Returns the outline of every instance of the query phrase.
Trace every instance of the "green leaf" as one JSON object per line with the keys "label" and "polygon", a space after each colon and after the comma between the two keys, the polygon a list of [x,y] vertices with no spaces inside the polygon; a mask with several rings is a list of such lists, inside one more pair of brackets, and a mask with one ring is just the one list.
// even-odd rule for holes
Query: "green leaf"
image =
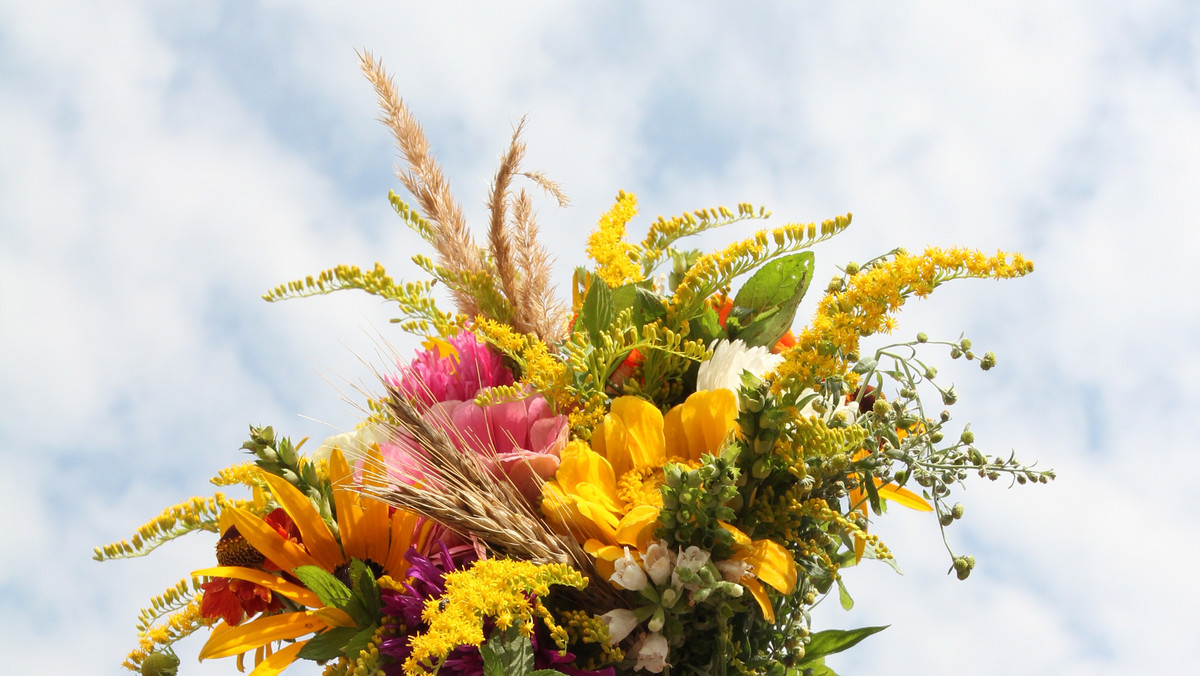
{"label": "green leaf", "polygon": [[773,346],[786,332],[794,321],[797,307],[805,294],[813,273],[813,252],[802,252],[773,261],[762,267],[745,283],[734,298],[735,313],[740,314],[746,310],[750,311],[741,321],[742,328],[735,336],[751,346]]}
{"label": "green leaf", "polygon": [[376,615],[371,614],[356,595],[343,583],[331,574],[317,566],[308,565],[296,568],[293,573],[303,584],[317,595],[324,605],[341,610],[349,614],[358,626],[364,626],[371,623],[376,619]]}
{"label": "green leaf", "polygon": [[315,593],[324,605],[341,609],[353,599],[353,593],[347,586],[331,574],[317,566],[307,565],[296,568],[293,573],[307,588]]}
{"label": "green leaf", "polygon": [[370,625],[357,632],[343,647],[343,653],[352,659],[357,657],[361,651],[367,648],[379,627],[375,623],[371,623]]}
{"label": "green leaf", "polygon": [[316,661],[334,659],[343,653],[343,647],[360,631],[353,627],[333,627],[325,630],[317,634],[302,647],[297,655],[298,658]]}
{"label": "green leaf", "polygon": [[664,298],[650,290],[640,286],[635,286],[635,299],[633,305],[633,321],[636,326],[640,327],[666,317],[666,308]]}
{"label": "green leaf", "polygon": [[850,610],[853,606],[854,602],[847,589],[842,579],[839,576],[836,581],[838,586],[839,594],[839,599],[841,606],[844,610]]}
{"label": "green leaf", "polygon": [[688,338],[692,340],[699,340],[707,347],[712,341],[726,337],[726,333],[720,324],[718,314],[712,307],[706,307],[702,313],[693,318],[689,318],[689,333]]}
{"label": "green leaf", "polygon": [[813,666],[809,663],[824,665],[824,656],[844,651],[856,645],[864,639],[887,628],[889,624],[883,626],[865,627],[849,630],[826,630],[813,634],[805,652],[805,657],[799,666]]}
{"label": "green leaf", "polygon": [[612,291],[602,279],[593,275],[586,295],[580,310],[580,318],[593,343],[598,345],[601,341],[600,334],[611,325],[615,317]]}
{"label": "green leaf", "polygon": [[520,623],[515,623],[503,631],[496,629],[485,643],[479,649],[484,661],[484,676],[528,676],[534,665],[534,657],[530,639],[520,633]]}
{"label": "green leaf", "polygon": [[372,570],[361,560],[354,558],[351,562],[349,570],[350,578],[353,584],[353,591],[369,615],[374,618],[381,615],[381,602],[380,591]]}

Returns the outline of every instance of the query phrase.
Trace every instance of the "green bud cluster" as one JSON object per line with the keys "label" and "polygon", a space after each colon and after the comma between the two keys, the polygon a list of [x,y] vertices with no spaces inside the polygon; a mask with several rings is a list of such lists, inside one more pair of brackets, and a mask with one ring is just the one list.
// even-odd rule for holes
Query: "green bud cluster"
{"label": "green bud cluster", "polygon": [[719,525],[720,521],[732,522],[737,515],[727,504],[739,495],[738,480],[741,473],[738,467],[738,458],[742,451],[739,444],[733,442],[721,456],[703,455],[700,468],[689,470],[680,465],[669,462],[664,468],[664,481],[660,489],[663,499],[663,506],[659,516],[661,526],[656,535],[679,547],[696,546],[712,551],[717,555],[728,556],[732,542],[732,535]]}
{"label": "green bud cluster", "polygon": [[300,462],[299,450],[304,441],[294,445],[288,437],[277,438],[272,426],[260,427],[250,426],[250,439],[243,443],[242,448],[255,456],[255,464],[263,470],[284,478],[311,499],[319,508],[322,517],[331,528],[336,528],[335,514],[333,510],[332,492],[328,479],[322,480],[312,462]]}

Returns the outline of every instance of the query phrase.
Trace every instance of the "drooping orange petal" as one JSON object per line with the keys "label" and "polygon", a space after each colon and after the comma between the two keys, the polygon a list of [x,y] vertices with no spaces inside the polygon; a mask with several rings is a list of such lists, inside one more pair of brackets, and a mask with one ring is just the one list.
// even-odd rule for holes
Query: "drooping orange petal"
{"label": "drooping orange petal", "polygon": [[195,577],[203,576],[232,578],[257,584],[305,606],[316,607],[323,605],[315,593],[302,586],[293,583],[278,575],[260,570],[242,567],[224,566],[218,566],[194,571],[190,574]]}
{"label": "drooping orange petal", "polygon": [[876,480],[878,488],[878,492],[881,498],[894,501],[904,506],[918,511],[929,512],[933,511],[933,508],[923,497],[895,484],[882,485],[882,481]]}
{"label": "drooping orange petal", "polygon": [[331,607],[324,607],[312,611],[313,616],[321,619],[324,623],[330,627],[353,627],[357,626],[353,618],[347,612]]}
{"label": "drooping orange petal", "polygon": [[353,473],[340,450],[335,448],[330,455],[329,464],[329,474],[332,487],[339,533],[343,550],[347,558],[368,559],[366,544],[359,531],[362,526],[363,511],[358,504],[358,496],[353,490]]}
{"label": "drooping orange petal", "polygon": [[284,670],[294,662],[299,652],[308,641],[301,641],[289,645],[277,651],[259,663],[249,676],[275,676]]}
{"label": "drooping orange petal", "polygon": [[719,525],[733,535],[735,546],[737,548],[746,548],[750,546],[752,542],[750,537],[734,526],[723,521],[718,521]]}
{"label": "drooping orange petal", "polygon": [[417,536],[416,529],[420,520],[417,515],[398,509],[391,517],[391,533],[388,554],[383,563],[385,573],[397,580],[402,579],[408,567],[408,563],[404,557],[405,553],[415,542]]}
{"label": "drooping orange petal", "polygon": [[280,536],[276,530],[265,523],[262,519],[243,509],[232,507],[227,509],[235,526],[248,543],[273,563],[288,571],[304,565],[321,565],[299,545]]}
{"label": "drooping orange petal", "polygon": [[282,478],[264,471],[261,477],[269,484],[276,499],[299,529],[303,545],[325,570],[333,570],[346,561],[339,545],[310,499],[289,482]]}
{"label": "drooping orange petal", "polygon": [[225,626],[213,631],[208,641],[202,649],[199,656],[200,660],[224,657],[244,652],[278,640],[294,639],[327,626],[324,621],[308,612],[290,612],[277,615],[263,616],[249,623],[233,627]]}
{"label": "drooping orange petal", "polygon": [[774,623],[775,617],[773,607],[765,590],[761,584],[756,579],[749,577],[745,577],[741,582],[745,588],[749,590],[756,600],[763,612],[764,616],[768,623]]}

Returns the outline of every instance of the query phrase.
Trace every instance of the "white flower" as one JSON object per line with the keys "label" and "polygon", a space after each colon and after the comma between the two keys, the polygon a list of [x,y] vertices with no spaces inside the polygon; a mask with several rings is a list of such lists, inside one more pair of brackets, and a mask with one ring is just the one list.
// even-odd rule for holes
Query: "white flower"
{"label": "white flower", "polygon": [[633,591],[640,591],[648,585],[648,580],[646,574],[638,563],[631,555],[628,547],[624,547],[624,555],[614,561],[615,572],[611,575],[610,580],[625,589]]}
{"label": "white flower", "polygon": [[674,566],[674,556],[668,548],[667,541],[661,541],[649,544],[643,558],[643,564],[649,576],[656,586],[663,586],[671,576]]}
{"label": "white flower", "polygon": [[[820,400],[819,396],[811,399],[799,412],[799,417],[818,417],[828,422],[841,412],[848,417],[846,423],[853,423],[859,412],[858,404],[854,401],[847,403],[844,396],[839,398],[832,410],[827,410],[822,415],[816,411],[813,404]],[[800,400],[817,392],[811,389],[805,389],[800,392]]]}
{"label": "white flower", "polygon": [[730,582],[738,583],[748,574],[752,573],[752,566],[743,560],[728,559],[715,564],[725,581]]}
{"label": "white flower", "polygon": [[635,669],[643,669],[655,673],[661,673],[667,664],[666,659],[669,648],[667,641],[661,633],[655,632],[642,638],[636,646],[636,660]]}
{"label": "white flower", "polygon": [[740,390],[743,371],[749,371],[756,376],[763,377],[772,372],[783,360],[783,356],[771,354],[767,347],[749,347],[741,340],[730,341],[722,340],[714,343],[714,353],[710,359],[700,364],[697,379],[696,390],[701,391],[719,389],[728,389],[736,393]]}
{"label": "white flower", "polygon": [[355,431],[331,436],[325,439],[315,451],[310,455],[310,459],[314,462],[328,459],[334,448],[340,450],[348,462],[353,465],[357,460],[365,459],[372,444],[380,441],[374,425],[366,424],[359,426]]}
{"label": "white flower", "polygon": [[695,583],[684,584],[680,581],[679,572],[685,570],[696,573],[708,563],[711,555],[709,551],[703,550],[696,546],[690,546],[686,549],[679,551],[675,563],[675,569],[672,574],[672,583],[675,588],[682,587],[694,591],[700,587]]}
{"label": "white flower", "polygon": [[626,638],[638,624],[638,620],[634,611],[626,609],[616,609],[599,616],[604,620],[608,627],[610,643],[614,645]]}

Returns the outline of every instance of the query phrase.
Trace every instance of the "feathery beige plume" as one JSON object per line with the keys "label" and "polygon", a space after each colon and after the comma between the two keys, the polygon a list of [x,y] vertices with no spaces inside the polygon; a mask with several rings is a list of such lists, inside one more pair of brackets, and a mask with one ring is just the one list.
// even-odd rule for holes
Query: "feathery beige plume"
{"label": "feathery beige plume", "polygon": [[[508,149],[501,159],[500,165],[495,176],[488,203],[490,212],[489,243],[497,276],[501,289],[508,300],[515,320],[516,316],[516,305],[520,296],[518,273],[513,260],[512,239],[507,221],[508,193],[513,176],[518,170],[525,151],[525,144],[519,139],[525,123],[523,117],[515,129]],[[516,329],[524,331],[522,327],[514,324]]]}

